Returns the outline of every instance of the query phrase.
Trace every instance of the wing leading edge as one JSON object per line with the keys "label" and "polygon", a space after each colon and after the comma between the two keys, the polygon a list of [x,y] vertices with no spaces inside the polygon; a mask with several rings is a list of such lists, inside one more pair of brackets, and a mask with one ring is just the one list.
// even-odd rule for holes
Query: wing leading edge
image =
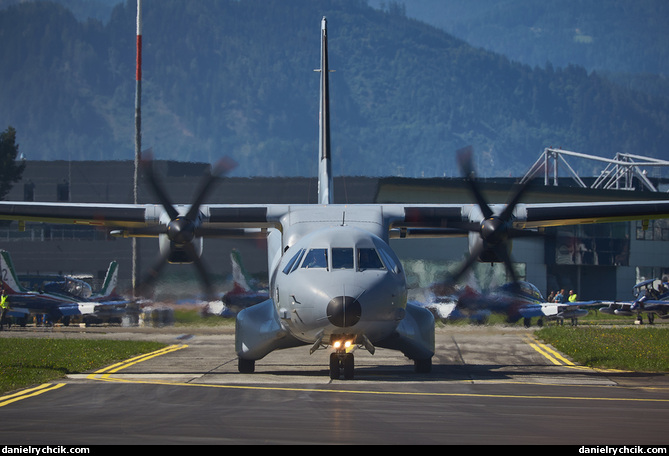
{"label": "wing leading edge", "polygon": [[[39,203],[25,202],[0,202],[0,220],[31,221],[52,223],[90,225],[122,230],[127,229],[126,236],[151,235],[150,231],[139,230],[133,233],[132,228],[148,228],[160,225],[163,211],[160,205]],[[513,227],[521,229],[529,229],[556,226],[669,218],[669,201],[611,201],[613,202],[581,203],[520,204],[514,209]],[[471,204],[432,204],[424,205],[408,204],[368,204],[370,208],[380,208],[393,237],[409,237],[422,236],[437,237],[464,236],[481,221],[482,217],[476,206]],[[289,221],[286,216],[291,212],[310,209],[318,205],[255,204],[251,205],[219,204],[201,205],[202,236],[238,237],[241,233],[230,229],[256,229],[281,228]],[[340,211],[346,205],[327,205],[334,211]],[[492,205],[493,212],[502,212],[504,205]]]}

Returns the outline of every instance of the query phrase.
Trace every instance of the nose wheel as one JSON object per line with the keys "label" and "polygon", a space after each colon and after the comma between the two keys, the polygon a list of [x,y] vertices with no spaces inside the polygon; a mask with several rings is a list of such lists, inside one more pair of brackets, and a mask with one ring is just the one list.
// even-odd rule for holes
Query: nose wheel
{"label": "nose wheel", "polygon": [[344,378],[348,380],[353,379],[354,375],[354,358],[353,353],[349,353],[336,351],[330,354],[330,379],[339,379],[343,371]]}

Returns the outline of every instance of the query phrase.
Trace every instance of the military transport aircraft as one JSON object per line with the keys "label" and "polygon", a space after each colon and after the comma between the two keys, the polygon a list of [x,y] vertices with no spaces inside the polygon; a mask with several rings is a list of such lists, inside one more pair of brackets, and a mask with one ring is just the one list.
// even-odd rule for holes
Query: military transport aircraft
{"label": "military transport aircraft", "polygon": [[48,322],[54,323],[60,320],[67,326],[73,317],[81,317],[84,321],[96,319],[107,319],[111,317],[121,317],[125,312],[129,301],[116,294],[118,271],[117,261],[111,261],[101,291],[94,295],[89,284],[71,277],[58,277],[41,285],[39,290],[33,291],[25,288],[17,275],[9,253],[5,250],[0,250],[0,287],[7,298],[10,307],[5,317],[15,317],[20,324],[25,325],[26,319],[30,316],[44,316]]}
{"label": "military transport aircraft", "polygon": [[663,319],[669,318],[669,289],[665,283],[658,279],[651,279],[635,284],[633,293],[636,298],[631,302],[601,302],[609,305],[598,310],[604,313],[614,315],[633,316],[637,317],[636,321],[641,325],[643,322],[643,313],[647,314],[649,323],[653,324],[656,315]]}
{"label": "military transport aircraft", "polygon": [[212,174],[192,205],[172,205],[149,169],[149,179],[162,205],[116,204],[89,204],[0,202],[0,218],[60,223],[89,223],[107,226],[123,236],[157,236],[165,254],[163,262],[192,262],[202,272],[199,256],[204,236],[264,235],[267,240],[270,299],[243,310],[237,315],[235,340],[239,372],[254,372],[256,362],[275,350],[301,346],[309,347],[311,353],[321,348],[330,349],[330,377],[352,378],[354,371],[353,348],[363,348],[372,353],[379,347],[397,350],[413,361],[417,372],[430,372],[435,351],[434,317],[429,310],[407,302],[407,285],[403,267],[389,243],[390,237],[407,238],[414,236],[470,236],[471,260],[500,261],[510,265],[508,247],[512,238],[525,235],[539,227],[669,217],[669,201],[547,204],[519,204],[520,192],[506,205],[472,204],[334,204],[332,188],[329,113],[329,78],[327,20],[321,20],[321,56],[320,77],[318,202],[314,204],[202,204],[216,174]]}

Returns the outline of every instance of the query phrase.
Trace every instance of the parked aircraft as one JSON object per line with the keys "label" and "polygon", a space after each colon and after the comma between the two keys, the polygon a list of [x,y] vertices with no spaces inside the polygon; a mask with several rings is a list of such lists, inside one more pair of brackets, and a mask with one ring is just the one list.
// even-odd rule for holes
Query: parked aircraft
{"label": "parked aircraft", "polygon": [[563,324],[565,319],[570,319],[572,325],[576,326],[579,318],[588,315],[588,308],[596,305],[600,305],[600,301],[579,301],[558,303],[546,301],[541,292],[532,283],[522,281],[515,283],[505,284],[493,293],[493,300],[501,309],[505,309],[510,321],[517,321],[523,318],[525,326],[530,326],[530,320],[538,316],[538,325],[543,326],[543,320],[555,320]]}
{"label": "parked aircraft", "polygon": [[251,278],[244,268],[240,254],[237,250],[233,250],[230,255],[232,266],[233,287],[218,300],[208,302],[205,306],[204,315],[216,315],[228,317],[236,316],[237,313],[246,308],[269,299],[269,291],[257,286],[256,281]]}
{"label": "parked aircraft", "polygon": [[173,205],[147,166],[149,180],[162,205],[0,202],[0,218],[60,223],[89,223],[105,226],[124,236],[157,236],[164,255],[162,262],[193,262],[203,277],[207,276],[199,259],[203,238],[210,236],[262,236],[267,238],[270,299],[243,310],[237,315],[235,340],[239,372],[252,373],[257,362],[275,350],[301,346],[310,347],[310,353],[322,348],[331,350],[329,371],[332,378],[354,378],[354,348],[369,350],[372,355],[377,347],[397,350],[413,361],[417,372],[430,372],[435,351],[434,318],[429,310],[407,302],[407,284],[402,264],[389,245],[389,238],[469,236],[472,261],[478,260],[511,262],[507,251],[512,238],[534,233],[538,227],[669,217],[669,201],[543,204],[519,204],[520,192],[506,205],[471,204],[334,204],[332,188],[329,114],[329,76],[327,20],[321,20],[321,54],[320,77],[318,202],[314,204],[202,204],[211,185],[227,167],[216,166],[192,205]]}
{"label": "parked aircraft", "polygon": [[94,295],[89,284],[71,277],[59,277],[42,284],[38,290],[28,290],[21,283],[15,271],[9,252],[0,249],[0,265],[1,281],[0,285],[3,293],[7,296],[9,307],[6,317],[14,317],[20,324],[25,325],[27,318],[31,316],[45,317],[47,321],[53,323],[60,320],[67,326],[73,317],[81,317],[85,321],[89,319],[107,319],[113,317],[121,317],[125,312],[128,301],[116,294],[118,267],[115,261],[110,263],[101,291]]}
{"label": "parked aircraft", "polygon": [[613,315],[636,316],[638,325],[643,323],[643,314],[646,313],[650,324],[654,324],[654,319],[656,315],[663,319],[669,318],[669,289],[665,283],[658,279],[651,279],[636,284],[633,288],[633,293],[636,298],[631,302],[608,302],[608,306],[598,309],[604,313]]}
{"label": "parked aircraft", "polygon": [[505,315],[510,323],[514,323],[522,319],[525,326],[530,327],[532,318],[538,318],[537,324],[542,327],[545,320],[554,320],[563,324],[565,319],[570,319],[572,325],[576,325],[579,318],[585,316],[589,313],[588,308],[601,305],[601,301],[581,301],[562,303],[547,302],[536,286],[526,281],[519,281],[504,284],[488,292],[482,292],[466,286],[446,295],[436,296],[425,305],[435,316],[443,321],[465,319],[478,323],[485,322],[491,313]]}

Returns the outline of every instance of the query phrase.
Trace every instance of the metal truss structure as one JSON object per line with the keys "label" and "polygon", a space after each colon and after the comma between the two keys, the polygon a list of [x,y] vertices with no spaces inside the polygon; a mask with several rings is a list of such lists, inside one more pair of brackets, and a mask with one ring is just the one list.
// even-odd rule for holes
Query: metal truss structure
{"label": "metal truss structure", "polygon": [[[564,166],[571,178],[582,188],[605,189],[635,190],[635,181],[639,182],[650,191],[657,192],[658,190],[648,177],[648,167],[669,167],[669,161],[625,153],[617,153],[612,159],[559,149],[547,147],[521,180],[521,183],[538,176],[539,172],[543,169],[544,177],[544,185],[558,186],[558,169]],[[591,160],[605,163],[606,166],[590,186],[586,185],[566,159],[575,158]]]}

